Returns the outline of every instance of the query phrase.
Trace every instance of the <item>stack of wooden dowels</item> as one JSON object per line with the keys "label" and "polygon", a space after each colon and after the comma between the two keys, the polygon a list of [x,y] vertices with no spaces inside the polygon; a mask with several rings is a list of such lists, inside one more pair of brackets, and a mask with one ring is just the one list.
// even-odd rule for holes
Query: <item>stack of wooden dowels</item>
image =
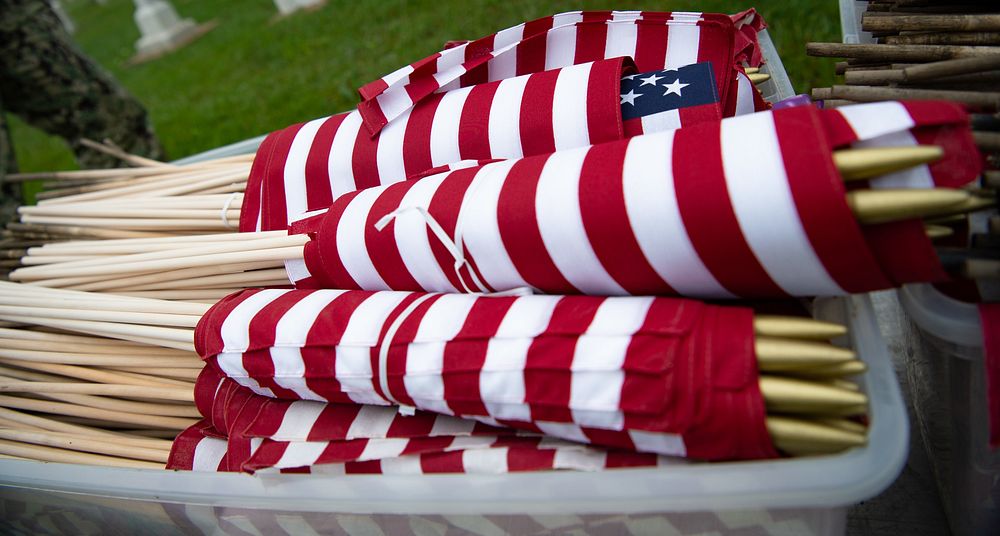
{"label": "stack of wooden dowels", "polygon": [[[0,329],[0,454],[39,460],[145,467],[164,463],[169,439],[199,416],[192,402],[193,382],[202,364],[193,350],[194,327],[208,305],[34,287],[13,283],[0,283],[0,321],[17,322],[17,327]],[[768,412],[768,427],[778,448],[790,454],[803,455],[835,452],[865,443],[865,426],[853,418],[866,412],[867,398],[849,378],[867,369],[852,351],[829,344],[829,340],[846,335],[844,326],[805,318],[758,315],[754,321],[756,353],[762,376],[760,384]]]}
{"label": "stack of wooden dowels", "polygon": [[877,43],[869,44],[814,43],[807,44],[807,53],[816,56],[847,58],[837,68],[837,73],[844,75],[844,85],[813,89],[813,97],[834,106],[848,103],[903,99],[926,99],[949,100],[965,104],[982,114],[974,120],[977,144],[986,152],[1000,152],[1000,139],[994,114],[1000,111],[1000,93],[997,89],[1000,78],[1000,7],[987,3],[973,4],[924,1],[883,0],[870,2],[862,20],[862,30],[872,33]]}

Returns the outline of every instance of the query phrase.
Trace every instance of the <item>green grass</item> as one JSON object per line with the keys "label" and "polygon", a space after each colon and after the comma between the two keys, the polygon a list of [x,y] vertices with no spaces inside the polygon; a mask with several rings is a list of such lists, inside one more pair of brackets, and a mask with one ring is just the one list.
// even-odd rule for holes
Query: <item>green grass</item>
{"label": "green grass", "polygon": [[[144,103],[171,160],[271,131],[298,122],[348,109],[357,103],[356,88],[401,66],[439,50],[446,40],[476,38],[525,20],[572,9],[630,9],[691,10],[731,13],[755,5],[770,24],[770,32],[798,93],[833,81],[832,61],[805,57],[804,44],[812,40],[839,41],[837,3],[802,0],[759,0],[753,4],[730,1],[625,1],[605,2],[445,0],[410,0],[330,1],[320,10],[296,13],[279,21],[273,0],[172,0],[180,15],[201,22],[216,21],[219,26],[189,46],[164,57],[138,65],[129,65],[139,33],[132,19],[134,4],[131,0],[110,0],[103,6],[87,0],[63,1],[76,25],[78,44]],[[31,171],[74,168],[72,156],[62,142],[12,119],[15,148],[21,170]]]}

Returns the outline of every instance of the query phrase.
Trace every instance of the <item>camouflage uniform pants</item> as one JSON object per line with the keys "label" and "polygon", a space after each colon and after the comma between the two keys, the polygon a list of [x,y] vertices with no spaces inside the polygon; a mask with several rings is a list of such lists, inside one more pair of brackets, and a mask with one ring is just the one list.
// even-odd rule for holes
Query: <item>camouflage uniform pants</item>
{"label": "camouflage uniform pants", "polygon": [[2,117],[4,112],[15,113],[28,123],[48,133],[64,138],[74,152],[81,167],[114,167],[122,164],[116,159],[80,145],[80,138],[109,139],[129,152],[157,159],[163,158],[163,151],[152,129],[143,106],[120,86],[117,81],[86,56],[76,47],[46,0],[0,0],[0,167],[0,182],[4,198],[20,199],[20,193],[2,180],[3,174],[17,170],[9,135]]}

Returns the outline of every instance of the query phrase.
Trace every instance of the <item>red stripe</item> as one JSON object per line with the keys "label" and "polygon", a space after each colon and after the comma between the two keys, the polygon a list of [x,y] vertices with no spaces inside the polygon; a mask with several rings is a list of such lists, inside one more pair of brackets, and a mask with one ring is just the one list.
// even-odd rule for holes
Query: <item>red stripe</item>
{"label": "red stripe", "polygon": [[262,230],[283,230],[288,228],[288,220],[286,204],[284,169],[293,140],[304,124],[300,123],[283,129],[276,140],[271,157],[268,162],[263,185],[262,210]]}
{"label": "red stripe", "polygon": [[639,72],[647,72],[663,69],[666,57],[667,43],[667,28],[664,21],[636,20],[637,34],[634,61]]}
{"label": "red stripe", "polygon": [[274,344],[277,324],[289,309],[304,298],[307,293],[295,292],[288,292],[276,298],[261,309],[250,321],[248,327],[250,348],[259,348],[263,350],[258,354],[244,353],[243,366],[250,376],[258,381],[261,386],[271,390],[277,398],[299,398],[293,391],[283,388],[274,381],[275,370],[273,361],[268,350]]}
{"label": "red stripe", "polygon": [[337,247],[337,229],[344,212],[349,204],[356,198],[360,191],[354,191],[343,195],[337,198],[323,217],[319,229],[311,243],[315,243],[317,255],[306,258],[314,258],[319,262],[306,265],[314,276],[332,284],[333,288],[352,289],[360,288],[358,284],[349,273],[339,255]]}
{"label": "red stripe", "polygon": [[626,138],[642,135],[644,132],[641,118],[634,118],[623,121],[623,133]]}
{"label": "red stripe", "polygon": [[924,282],[941,282],[949,279],[938,259],[936,251],[926,233],[922,221],[915,219],[902,221],[863,226],[865,237],[873,254],[877,257],[879,264],[897,286],[905,283]]}
{"label": "red stripe", "polygon": [[329,117],[318,129],[308,154],[305,164],[307,211],[316,210],[326,208],[333,202],[331,180],[329,173],[329,157],[334,137],[348,113],[344,113]]}
{"label": "red stripe", "polygon": [[[375,293],[367,291],[348,291],[339,295],[320,311],[308,333],[305,341],[306,347],[325,347],[329,349],[339,344],[352,316],[360,305]],[[327,371],[326,375],[333,376],[333,362],[327,364]]]}
{"label": "red stripe", "polygon": [[361,87],[358,91],[363,100],[369,100],[384,92],[389,86],[383,78],[380,78]]}
{"label": "red stripe", "polygon": [[434,425],[439,416],[433,413],[419,411],[412,416],[406,416],[396,413],[393,418],[385,437],[421,437],[430,436],[433,430]]}
{"label": "red stripe", "polygon": [[[968,116],[958,104],[936,101],[904,101],[902,103],[918,126],[911,130],[918,143],[924,145],[936,145],[944,151],[943,157],[928,166],[936,186],[957,188],[972,181],[982,172],[986,155],[979,153],[968,125]],[[978,158],[969,156],[980,154]]]}
{"label": "red stripe", "polygon": [[414,107],[407,122],[404,136],[402,153],[405,174],[408,179],[433,167],[431,156],[430,141],[432,126],[437,107],[444,94],[440,93],[430,96]]}
{"label": "red stripe", "polygon": [[[604,59],[607,39],[607,26],[605,22],[610,16],[610,12],[585,12],[583,16],[584,20],[576,25],[576,42],[574,64],[580,64]],[[608,17],[603,17],[604,13]]]}
{"label": "red stripe", "polygon": [[[300,353],[304,366],[304,378],[306,387],[323,401],[338,404],[353,404],[354,402],[344,391],[340,383],[335,377],[335,364],[338,357],[335,348],[307,346],[300,349]],[[301,398],[296,395],[294,398]]]}
{"label": "red stripe", "polygon": [[380,136],[368,137],[363,130],[358,133],[352,153],[352,171],[356,190],[377,186],[381,184],[377,164],[377,150]]}
{"label": "red stripe", "polygon": [[443,473],[465,473],[463,461],[463,451],[452,451],[450,452],[436,453],[421,455],[419,459],[422,472],[426,474]]}
{"label": "red stripe", "polygon": [[571,391],[572,365],[578,336],[586,331],[604,300],[602,298],[569,296],[563,298],[556,304],[545,332],[534,339],[528,349],[524,371],[525,401],[530,407],[532,422],[573,422],[573,416],[569,408]]}
{"label": "red stripe", "polygon": [[439,52],[425,58],[413,64],[414,70],[408,77],[408,82],[404,87],[412,102],[416,103],[439,87],[436,80],[432,75],[438,72],[438,63],[441,53]]}
{"label": "red stripe", "polygon": [[522,33],[522,40],[517,45],[515,50],[516,56],[516,75],[521,75],[545,71],[546,45],[545,35],[552,27],[552,17],[545,17],[525,23]]}
{"label": "red stripe", "polygon": [[309,431],[307,439],[311,441],[329,440],[347,438],[351,426],[357,418],[363,406],[356,404],[328,404],[322,411]]}
{"label": "red stripe", "polygon": [[620,102],[620,82],[623,71],[632,69],[632,62],[621,58],[615,60],[594,62],[590,72],[587,90],[587,120],[590,144],[596,144],[621,139],[624,135]]}
{"label": "red stripe", "polygon": [[603,267],[619,285],[631,294],[676,294],[675,290],[657,274],[642,252],[630,223],[624,196],[623,179],[623,168],[628,142],[594,145],[586,155],[581,171],[579,189],[579,201],[583,224],[592,247]]}
{"label": "red stripe", "polygon": [[357,460],[360,458],[369,442],[369,439],[359,439],[357,440],[335,441],[329,442],[327,446],[320,455],[316,459],[315,465],[334,463],[339,463]]}
{"label": "red stripe", "polygon": [[730,102],[734,111],[737,97],[737,88],[736,71],[734,67],[735,35],[736,31],[733,23],[727,16],[707,14],[697,24],[699,31],[699,36],[697,62],[710,62],[713,68],[716,85],[719,90],[720,101],[726,105]]}
{"label": "red stripe", "polygon": [[713,275],[727,290],[741,297],[775,297],[787,295],[770,278],[752,252],[743,236],[729,198],[722,161],[719,123],[676,130],[673,147],[673,163],[674,185],[680,212],[687,232],[699,256]]}
{"label": "red stripe", "polygon": [[394,232],[396,224],[395,220],[391,221],[381,230],[376,229],[376,223],[383,217],[399,207],[402,200],[410,188],[417,184],[417,181],[403,181],[384,189],[377,197],[368,213],[364,228],[364,236],[367,253],[377,271],[390,290],[422,290],[419,284],[410,273],[401,256]]}
{"label": "red stripe", "polygon": [[[411,311],[399,326],[395,334],[391,340],[383,341],[382,344],[389,344],[389,349],[386,360],[387,380],[389,391],[394,399],[403,404],[411,406],[417,406],[408,391],[404,381],[406,369],[408,344],[414,340],[424,317],[432,305],[441,298],[442,294],[432,295],[413,295],[416,296],[430,296]],[[373,371],[378,371],[377,366],[373,366]]]}
{"label": "red stripe", "polygon": [[454,444],[455,436],[436,436],[434,437],[427,437],[413,438],[409,439],[400,455],[409,455],[438,452],[443,452]]}
{"label": "red stripe", "polygon": [[869,249],[859,226],[846,202],[843,182],[830,157],[830,149],[821,135],[823,122],[811,107],[785,109],[774,113],[773,118],[791,193],[801,222],[812,248],[828,273],[841,288],[850,293],[865,292],[892,286]]}
{"label": "red stripe", "polygon": [[241,210],[239,228],[240,232],[256,232],[256,225],[262,209],[262,187],[275,142],[281,131],[279,131],[268,134],[256,152],[248,177],[244,200]]}
{"label": "red stripe", "polygon": [[686,107],[678,109],[680,117],[680,124],[683,126],[688,126],[703,122],[714,121],[718,121],[722,119],[722,114],[720,106],[718,102],[715,103]]}
{"label": "red stripe", "polygon": [[478,85],[488,82],[488,69],[487,64],[492,52],[495,34],[477,40],[468,44],[465,49],[465,61],[463,65],[466,69],[466,73],[459,78],[460,86],[463,87]]}
{"label": "red stripe", "polygon": [[580,293],[577,289],[564,277],[548,253],[539,229],[536,208],[538,202],[536,196],[539,177],[548,159],[548,155],[519,159],[511,168],[499,194],[497,210],[498,226],[501,238],[513,264],[523,279],[533,287],[555,293]]}
{"label": "red stripe", "polygon": [[479,374],[484,364],[490,338],[474,336],[483,332],[495,334],[505,316],[517,298],[511,297],[477,299],[470,310],[462,327],[454,338],[446,344],[444,350],[442,374],[445,399],[450,409],[457,415],[489,416],[489,412],[482,401]]}
{"label": "red stripe", "polygon": [[260,410],[254,415],[240,415],[237,433],[245,437],[269,437],[276,434],[289,411],[293,402],[284,400],[268,399],[261,406]]}
{"label": "red stripe", "polygon": [[[370,350],[369,354],[371,370],[373,371],[372,384],[372,391],[384,399],[389,400],[389,398],[382,388],[380,377],[380,348],[383,343],[393,344],[393,341],[386,341],[387,332],[399,316],[408,308],[411,303],[420,298],[423,294],[413,293],[406,296],[388,315],[384,321],[378,336],[377,343]],[[388,368],[388,363],[392,361],[393,348],[390,347],[389,355],[387,357],[387,370],[392,370]]]}
{"label": "red stripe", "polygon": [[854,131],[852,127],[845,117],[840,112],[835,109],[821,110],[822,118],[821,124],[825,129],[831,147],[839,147],[850,144],[858,139],[858,135]]}
{"label": "red stripe", "polygon": [[523,93],[519,121],[519,128],[523,155],[547,154],[555,151],[553,120],[553,104],[555,87],[559,74],[558,70],[536,73],[528,78]]}
{"label": "red stripe", "polygon": [[359,130],[359,136],[372,136],[377,134],[388,122],[377,100],[373,99],[364,101],[358,104],[357,109],[362,119],[363,125]]}
{"label": "red stripe", "polygon": [[[444,178],[435,191],[428,205],[428,212],[432,215],[448,236],[454,236],[460,206],[466,192],[475,176],[481,168],[475,167],[454,171]],[[454,268],[455,260],[434,234],[428,229],[428,239],[433,254],[437,262],[453,287],[461,291],[463,287]]]}
{"label": "red stripe", "polygon": [[552,449],[526,448],[510,448],[507,452],[507,465],[510,472],[532,471],[550,469],[555,467],[555,460],[556,450]]}
{"label": "red stripe", "polygon": [[494,82],[486,84],[478,85],[472,88],[464,104],[459,123],[458,139],[461,159],[469,159],[492,158],[492,153],[489,143],[488,129],[490,111],[492,107],[492,102],[500,82]]}

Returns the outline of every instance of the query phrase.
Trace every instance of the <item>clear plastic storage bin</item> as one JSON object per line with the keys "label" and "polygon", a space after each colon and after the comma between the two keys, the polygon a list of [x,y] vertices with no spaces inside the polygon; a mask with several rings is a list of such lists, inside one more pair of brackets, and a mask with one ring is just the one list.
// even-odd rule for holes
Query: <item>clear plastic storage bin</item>
{"label": "clear plastic storage bin", "polygon": [[960,535],[977,534],[995,534],[1000,527],[1000,449],[990,448],[982,331],[977,307],[945,296],[930,285],[908,285],[898,292],[902,307],[916,327],[918,350],[914,367],[913,397],[918,427],[927,448],[939,489],[953,532]]}
{"label": "clear plastic storage bin", "polygon": [[832,456],[742,463],[689,464],[655,469],[628,469],[598,472],[547,472],[495,475],[279,475],[261,476],[108,468],[0,459],[0,500],[7,531],[79,533],[92,526],[103,534],[113,533],[298,534],[443,534],[448,530],[472,534],[660,534],[729,533],[763,530],[770,534],[843,534],[848,506],[878,494],[895,480],[907,457],[908,425],[899,387],[867,296],[817,300],[815,316],[849,323],[850,335],[842,342],[854,348],[870,367],[860,384],[871,400],[869,445]]}

